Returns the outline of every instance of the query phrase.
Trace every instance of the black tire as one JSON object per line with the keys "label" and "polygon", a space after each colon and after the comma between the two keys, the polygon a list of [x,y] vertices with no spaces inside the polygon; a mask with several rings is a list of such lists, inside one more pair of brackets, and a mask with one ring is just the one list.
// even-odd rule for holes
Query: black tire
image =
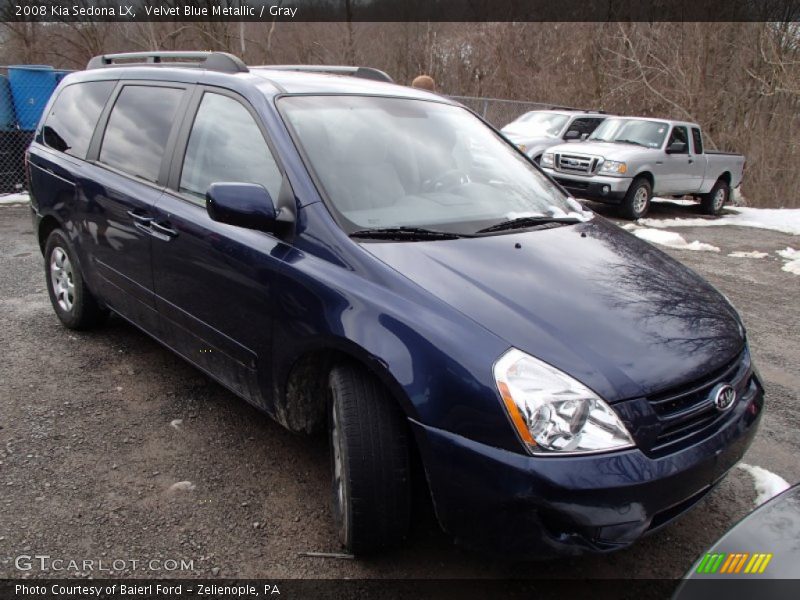
{"label": "black tire", "polygon": [[[405,538],[409,528],[411,504],[410,459],[407,424],[402,410],[375,377],[355,365],[342,365],[333,369],[329,378],[329,438],[331,451],[333,511],[340,542],[347,551],[360,555],[372,553],[395,546]],[[337,474],[337,459],[340,467]]]}
{"label": "black tire", "polygon": [[701,209],[703,213],[711,215],[719,215],[730,198],[730,187],[726,181],[722,180],[718,180],[710,192],[701,197]]}
{"label": "black tire", "polygon": [[86,285],[72,246],[60,228],[51,232],[46,241],[44,254],[46,286],[54,311],[64,326],[78,330],[92,328],[105,322],[109,311],[101,306]]}
{"label": "black tire", "polygon": [[[630,220],[636,220],[645,216],[649,210],[652,198],[652,187],[649,181],[645,178],[637,178],[631,184],[626,193],[621,206],[621,212],[623,217]],[[646,194],[646,200],[642,206],[642,194]]]}

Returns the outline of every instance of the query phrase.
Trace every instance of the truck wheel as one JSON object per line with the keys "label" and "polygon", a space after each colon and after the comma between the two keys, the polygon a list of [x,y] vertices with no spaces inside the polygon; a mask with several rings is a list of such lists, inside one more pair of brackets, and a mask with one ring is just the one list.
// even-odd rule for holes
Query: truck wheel
{"label": "truck wheel", "polygon": [[627,219],[634,220],[644,217],[649,210],[652,196],[652,187],[649,181],[644,178],[638,178],[633,181],[626,193],[621,207],[623,217]]}
{"label": "truck wheel", "polygon": [[87,287],[75,256],[73,248],[62,231],[56,229],[50,233],[45,246],[45,269],[46,283],[50,299],[57,316],[66,327],[78,330],[91,328],[104,322],[108,315],[107,309],[102,308]]}
{"label": "truck wheel", "polygon": [[723,180],[718,180],[710,192],[702,197],[701,202],[701,207],[703,212],[710,215],[719,215],[730,196],[730,186]]}
{"label": "truck wheel", "polygon": [[409,527],[411,500],[409,444],[405,416],[400,408],[374,376],[353,365],[343,365],[333,369],[329,378],[329,439],[331,448],[333,509],[339,540],[346,550],[355,554],[366,554],[396,545],[406,536]]}

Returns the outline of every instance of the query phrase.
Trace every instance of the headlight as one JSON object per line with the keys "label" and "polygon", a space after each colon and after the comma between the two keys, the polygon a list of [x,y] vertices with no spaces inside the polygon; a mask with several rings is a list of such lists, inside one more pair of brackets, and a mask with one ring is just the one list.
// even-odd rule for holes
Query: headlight
{"label": "headlight", "polygon": [[627,166],[625,162],[609,160],[603,162],[600,168],[600,172],[615,173],[624,174],[627,170]]}
{"label": "headlight", "polygon": [[554,157],[553,153],[544,153],[541,158],[540,164],[543,166],[552,166],[554,163]]}
{"label": "headlight", "polygon": [[594,393],[579,382],[555,368],[512,347],[494,365],[494,377],[508,415],[521,440],[530,453],[541,455],[557,455],[567,453],[593,453],[632,447],[634,443],[629,433],[614,411]]}

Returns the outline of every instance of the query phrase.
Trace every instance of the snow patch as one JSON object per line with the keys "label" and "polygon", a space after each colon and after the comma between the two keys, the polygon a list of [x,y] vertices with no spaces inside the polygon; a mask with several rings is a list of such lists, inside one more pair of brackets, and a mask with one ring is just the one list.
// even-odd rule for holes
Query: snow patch
{"label": "snow patch", "polygon": [[782,258],[787,261],[782,267],[782,270],[793,274],[800,275],[800,251],[787,246],[786,250],[775,251]]}
{"label": "snow patch", "polygon": [[800,209],[765,209],[741,207],[727,209],[733,214],[726,214],[717,218],[687,218],[655,219],[649,218],[641,219],[637,222],[643,226],[660,228],[681,227],[736,226],[766,229],[800,236]]}
{"label": "snow patch", "polygon": [[800,275],[800,259],[792,261],[786,263],[782,266],[782,270],[796,275]]}
{"label": "snow patch", "polygon": [[179,430],[183,424],[183,420],[181,419],[175,419],[170,422],[170,426],[177,430]]}
{"label": "snow patch", "polygon": [[667,202],[683,206],[693,206],[698,204],[698,202],[693,200],[689,200],[681,198],[654,197],[650,200],[653,202]]}
{"label": "snow patch", "polygon": [[752,251],[738,251],[727,254],[729,257],[740,258],[754,258],[759,259],[768,256],[768,252]]}
{"label": "snow patch", "polygon": [[30,201],[29,193],[25,192],[20,193],[13,193],[4,195],[0,195],[0,205],[5,205],[24,204]]}
{"label": "snow patch", "polygon": [[773,497],[789,488],[790,484],[781,477],[761,467],[740,463],[738,467],[748,472],[753,478],[757,496],[754,505],[759,506]]}
{"label": "snow patch", "polygon": [[642,239],[649,242],[678,249],[686,250],[720,252],[718,247],[698,241],[687,242],[680,234],[673,232],[665,231],[658,229],[641,228],[631,229],[633,234]]}

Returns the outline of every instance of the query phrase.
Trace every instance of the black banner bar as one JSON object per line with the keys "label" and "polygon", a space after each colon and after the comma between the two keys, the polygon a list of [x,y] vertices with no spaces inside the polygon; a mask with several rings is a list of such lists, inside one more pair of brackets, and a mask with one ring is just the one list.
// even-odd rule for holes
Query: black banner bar
{"label": "black banner bar", "polygon": [[579,22],[625,21],[630,22],[725,22],[770,21],[783,22],[800,20],[800,0],[494,0],[4,0],[0,21],[103,22],[191,21],[382,22],[477,22],[493,21],[538,22],[544,21]]}
{"label": "black banner bar", "polygon": [[[407,598],[411,600],[425,600],[429,598],[505,600],[565,600],[571,598],[657,600],[705,600],[709,598],[724,598],[728,600],[766,600],[796,598],[800,595],[800,580],[774,580],[741,576],[728,579],[694,579],[684,582],[660,579],[598,579],[550,580],[546,579],[408,580],[373,579],[363,580],[302,579],[211,580],[191,579],[172,580],[122,579],[40,579],[0,580],[0,599],[5,600],[182,600],[192,598],[203,598],[212,600],[315,599],[323,600],[367,598],[372,599]],[[535,574],[537,564],[527,564],[523,569],[529,574]]]}

